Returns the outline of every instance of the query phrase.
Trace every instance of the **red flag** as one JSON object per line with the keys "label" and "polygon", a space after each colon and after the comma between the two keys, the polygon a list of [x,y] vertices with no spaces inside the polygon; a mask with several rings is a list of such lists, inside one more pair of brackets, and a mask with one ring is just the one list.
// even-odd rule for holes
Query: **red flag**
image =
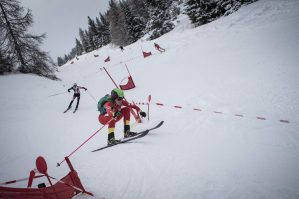
{"label": "red flag", "polygon": [[144,58],[145,58],[152,55],[152,53],[150,52],[144,52],[143,50],[143,54]]}

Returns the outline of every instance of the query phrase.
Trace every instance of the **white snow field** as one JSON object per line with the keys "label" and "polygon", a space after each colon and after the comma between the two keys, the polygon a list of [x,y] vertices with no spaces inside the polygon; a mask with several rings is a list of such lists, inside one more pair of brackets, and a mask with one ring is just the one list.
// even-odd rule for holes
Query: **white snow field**
{"label": "white snow field", "polygon": [[[90,151],[107,144],[107,126],[70,157],[70,158],[86,189],[95,194],[94,198],[119,199],[193,199],[197,198],[212,199],[299,199],[299,12],[299,0],[262,0],[243,7],[235,13],[198,28],[192,28],[186,16],[180,16],[177,26],[173,31],[153,41],[141,40],[129,46],[122,53],[118,47],[108,46],[73,60],[73,64],[69,63],[59,68],[57,75],[63,81],[52,81],[32,75],[8,75],[0,77],[1,96],[0,101],[0,182],[27,177],[35,165],[35,159],[41,155],[47,160],[49,174],[57,178],[63,177],[68,171],[66,164],[56,167],[57,163],[61,161],[102,126],[98,121],[97,101],[114,88],[114,84],[100,67],[105,66],[117,83],[127,76],[126,63],[137,87],[124,93],[129,101],[146,102],[150,93],[152,97],[150,108],[150,120],[144,119],[143,124],[137,124],[131,119],[132,129],[137,131],[153,126],[162,120],[166,121],[162,127],[151,132],[145,137],[128,144],[123,144],[94,153]],[[74,94],[65,91],[75,83],[87,87],[87,91],[82,90],[79,110],[74,114],[70,111],[63,114]],[[116,127],[116,138],[122,138],[123,124],[121,120]],[[161,54],[154,49],[154,41],[166,48],[166,52]],[[141,49],[147,52],[151,51],[153,55],[146,58],[142,57]],[[10,185],[17,187],[25,187],[27,182]],[[34,186],[41,182],[47,182],[47,179],[37,179]],[[75,198],[92,198],[86,195],[80,195]],[[104,61],[109,55],[112,61],[105,63]],[[147,106],[140,105],[143,111],[147,111]],[[163,103],[165,106],[158,106],[154,103]],[[66,92],[60,95],[50,96],[62,92]],[[173,106],[182,106],[181,110]],[[289,123],[279,121],[286,119]]]}

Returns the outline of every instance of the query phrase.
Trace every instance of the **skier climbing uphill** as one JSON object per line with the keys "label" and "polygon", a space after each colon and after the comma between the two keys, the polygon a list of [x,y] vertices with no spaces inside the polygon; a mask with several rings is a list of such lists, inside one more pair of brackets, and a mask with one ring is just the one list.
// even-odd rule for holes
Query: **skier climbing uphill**
{"label": "skier climbing uphill", "polygon": [[68,91],[69,93],[72,89],[74,92],[73,99],[71,101],[68,107],[64,112],[64,113],[68,111],[71,107],[73,102],[74,102],[75,98],[77,98],[77,102],[74,112],[75,113],[78,108],[80,99],[80,89],[85,89],[86,92],[87,88],[79,86],[75,83],[74,84],[70,89],[69,87]]}
{"label": "skier climbing uphill", "polygon": [[98,109],[100,112],[100,114],[98,118],[100,123],[104,125],[108,123],[108,145],[112,145],[117,144],[121,141],[115,139],[114,131],[116,122],[117,122],[123,118],[124,124],[124,138],[132,137],[132,136],[136,135],[136,133],[130,131],[130,108],[132,108],[136,110],[142,117],[146,117],[146,113],[142,111],[139,107],[133,104],[128,103],[124,98],[124,92],[120,89],[116,88],[111,91],[111,95],[106,95],[98,101]]}
{"label": "skier climbing uphill", "polygon": [[154,42],[155,49],[162,53],[163,52],[167,51],[163,48],[161,48],[159,44],[155,43]]}

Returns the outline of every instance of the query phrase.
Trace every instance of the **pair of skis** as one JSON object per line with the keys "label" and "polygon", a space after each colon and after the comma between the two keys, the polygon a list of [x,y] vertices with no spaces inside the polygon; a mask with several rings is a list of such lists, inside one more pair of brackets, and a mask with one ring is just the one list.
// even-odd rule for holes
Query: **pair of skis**
{"label": "pair of skis", "polygon": [[141,138],[147,135],[150,131],[158,128],[161,127],[164,122],[165,121],[162,121],[154,127],[149,129],[143,130],[145,131],[138,132],[135,136],[127,138],[121,139],[119,143],[118,144],[110,145],[105,146],[94,150],[92,152],[100,151],[101,150],[111,147],[121,144],[134,140]]}
{"label": "pair of skis", "polygon": [[[71,107],[69,107],[62,113],[65,113],[71,109]],[[77,109],[76,107],[75,110],[73,112],[74,114],[77,110]]]}

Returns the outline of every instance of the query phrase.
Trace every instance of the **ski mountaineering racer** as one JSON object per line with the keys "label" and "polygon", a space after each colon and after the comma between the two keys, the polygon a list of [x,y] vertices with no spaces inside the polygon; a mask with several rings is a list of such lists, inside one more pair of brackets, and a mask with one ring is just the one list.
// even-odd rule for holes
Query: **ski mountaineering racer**
{"label": "ski mountaineering racer", "polygon": [[73,101],[74,103],[75,98],[77,98],[77,102],[74,112],[78,109],[80,98],[80,89],[85,89],[86,92],[87,88],[79,86],[75,83],[74,84],[70,89],[69,87],[68,91],[69,93],[72,89],[74,92],[74,94],[72,99],[68,107],[65,111],[66,112],[71,108]]}
{"label": "ski mountaineering racer", "polygon": [[116,122],[117,122],[123,118],[124,124],[124,138],[126,138],[131,137],[136,135],[136,133],[130,131],[130,109],[132,108],[136,110],[142,117],[146,117],[146,113],[142,111],[141,110],[137,105],[133,104],[131,104],[124,99],[124,92],[120,89],[116,88],[111,91],[111,95],[106,95],[99,100],[98,105],[98,111],[100,111],[100,114],[98,118],[99,122],[104,125],[108,123],[108,145],[112,145],[117,144],[121,141],[115,139],[114,131]]}
{"label": "ski mountaineering racer", "polygon": [[162,53],[163,52],[167,51],[163,48],[161,47],[160,46],[160,45],[156,43],[154,43],[154,45],[155,49]]}

